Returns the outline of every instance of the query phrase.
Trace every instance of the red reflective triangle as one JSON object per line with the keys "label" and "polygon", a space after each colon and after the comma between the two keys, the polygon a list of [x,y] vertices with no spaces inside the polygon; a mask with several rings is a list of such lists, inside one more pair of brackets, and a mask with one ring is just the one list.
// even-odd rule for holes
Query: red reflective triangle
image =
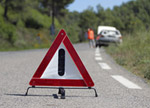
{"label": "red reflective triangle", "polygon": [[[94,86],[94,84],[91,78],[82,62],[78,55],[69,39],[66,34],[64,30],[61,30],[58,35],[54,41],[52,45],[45,56],[35,73],[32,78],[29,84],[32,86],[72,86],[77,87],[79,86],[90,87]],[[82,78],[84,79],[59,79],[53,78],[55,79],[51,78],[41,78],[41,77],[48,65],[51,61],[53,57],[61,43],[63,43],[72,59],[72,60],[80,73]]]}

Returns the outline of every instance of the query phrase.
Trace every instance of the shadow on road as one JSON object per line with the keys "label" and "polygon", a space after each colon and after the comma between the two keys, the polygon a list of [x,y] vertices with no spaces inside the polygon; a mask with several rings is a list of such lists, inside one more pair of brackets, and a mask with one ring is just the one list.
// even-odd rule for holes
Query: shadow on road
{"label": "shadow on road", "polygon": [[[49,95],[43,95],[29,94],[28,95],[22,94],[5,94],[3,95],[12,96],[21,96],[26,97],[31,96],[44,97],[53,97],[55,99],[59,99],[59,96],[57,94]],[[85,97],[87,98],[88,97],[92,97],[96,98],[93,96],[77,96],[74,95],[70,96],[65,96],[68,97],[77,97],[75,98],[80,97],[80,98],[83,97],[81,98]]]}
{"label": "shadow on road", "polygon": [[25,96],[25,97],[29,96],[33,96],[46,97],[53,97],[51,96],[55,97],[52,95],[34,95],[30,94],[26,96],[25,94],[5,94],[3,95],[15,96]]}

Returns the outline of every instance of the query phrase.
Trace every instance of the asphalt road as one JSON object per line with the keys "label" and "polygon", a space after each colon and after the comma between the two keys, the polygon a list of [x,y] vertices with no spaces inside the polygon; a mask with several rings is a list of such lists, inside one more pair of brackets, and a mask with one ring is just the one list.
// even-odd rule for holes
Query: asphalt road
{"label": "asphalt road", "polygon": [[142,79],[134,75],[118,65],[114,61],[109,55],[105,53],[104,49],[89,48],[88,44],[83,44],[78,44],[74,45],[76,50],[93,80],[99,97],[94,97],[94,90],[70,90],[66,89],[66,99],[55,99],[53,95],[58,93],[58,90],[54,89],[30,89],[28,96],[24,96],[26,90],[29,86],[29,82],[43,58],[46,53],[48,49],[32,50],[21,51],[11,52],[0,52],[0,108],[150,108],[150,86],[145,83]]}

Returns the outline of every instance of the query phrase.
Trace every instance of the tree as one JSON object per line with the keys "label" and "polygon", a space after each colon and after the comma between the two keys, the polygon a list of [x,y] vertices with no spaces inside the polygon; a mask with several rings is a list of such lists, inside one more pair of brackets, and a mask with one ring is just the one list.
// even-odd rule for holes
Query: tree
{"label": "tree", "polygon": [[8,13],[8,8],[9,0],[5,0],[4,7],[4,17],[7,21],[8,20],[7,11]]}
{"label": "tree", "polygon": [[23,8],[25,1],[26,0],[3,0],[4,10],[4,17],[7,21],[9,19],[8,15],[8,11],[10,10],[13,11],[11,10],[18,12],[18,11],[22,11],[24,7]]}
{"label": "tree", "polygon": [[79,41],[79,33],[81,28],[78,26],[79,22],[80,18],[79,20],[80,13],[76,12],[70,12],[66,11],[64,16],[59,18],[61,19],[59,20],[62,27],[63,28],[66,30],[69,37],[72,43],[73,42],[74,43]]}
{"label": "tree", "polygon": [[75,0],[40,0],[40,1],[42,5],[45,9],[46,13],[49,15],[51,15],[52,11],[53,10],[55,14],[55,16],[62,15],[64,14],[60,11],[63,9],[65,9],[65,7],[66,7]]}
{"label": "tree", "polygon": [[81,42],[82,41],[86,39],[84,38],[85,32],[87,32],[87,29],[90,28],[91,28],[96,32],[98,24],[99,26],[98,22],[98,18],[93,10],[94,9],[90,7],[90,8],[84,11],[80,14],[79,26],[81,29],[81,33],[79,38]]}

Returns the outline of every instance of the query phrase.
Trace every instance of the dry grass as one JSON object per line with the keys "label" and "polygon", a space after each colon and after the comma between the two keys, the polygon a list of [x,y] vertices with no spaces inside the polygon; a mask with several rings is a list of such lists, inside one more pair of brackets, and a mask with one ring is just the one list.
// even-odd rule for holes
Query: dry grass
{"label": "dry grass", "polygon": [[124,36],[123,43],[117,47],[112,45],[111,46],[107,48],[107,52],[111,54],[113,56],[117,63],[128,69],[130,71],[134,73],[135,74],[147,79],[148,80],[150,80],[150,32],[140,32],[136,33],[132,34],[134,35],[130,35]]}

